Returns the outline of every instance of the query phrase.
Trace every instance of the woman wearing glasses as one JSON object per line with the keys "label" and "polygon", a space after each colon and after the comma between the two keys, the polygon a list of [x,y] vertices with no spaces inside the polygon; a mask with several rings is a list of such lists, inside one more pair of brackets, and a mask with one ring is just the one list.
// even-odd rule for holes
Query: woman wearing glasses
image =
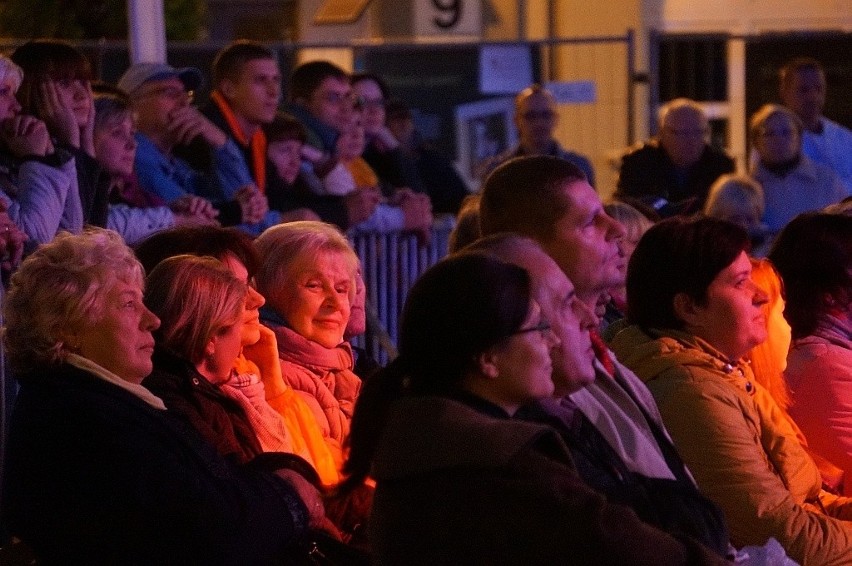
{"label": "woman wearing glasses", "polygon": [[627,508],[612,505],[582,483],[563,443],[551,428],[511,418],[522,405],[553,394],[551,351],[559,342],[532,296],[530,277],[525,270],[481,254],[469,253],[448,258],[427,271],[410,291],[401,322],[400,355],[393,363],[366,382],[355,408],[343,489],[360,484],[369,473],[377,483],[370,528],[374,559],[381,564],[616,564],[723,564],[723,560],[695,542],[681,542],[644,524]]}

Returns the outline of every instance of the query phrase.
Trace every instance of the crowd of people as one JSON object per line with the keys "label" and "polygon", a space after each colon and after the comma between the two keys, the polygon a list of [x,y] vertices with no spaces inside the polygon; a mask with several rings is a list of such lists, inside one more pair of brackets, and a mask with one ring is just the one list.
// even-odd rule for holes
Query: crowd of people
{"label": "crowd of people", "polygon": [[[416,143],[410,112],[375,74],[349,74],[327,61],[307,62],[293,70],[282,106],[282,77],[275,55],[260,44],[240,40],[222,49],[213,63],[210,103],[199,108],[191,103],[204,78],[199,70],[152,63],[131,64],[116,85],[93,84],[90,64],[73,45],[35,39],[0,60],[0,215],[4,364],[19,385],[4,456],[0,504],[2,535],[43,563],[146,564],[667,564],[826,565],[852,563],[852,439],[848,406],[852,399],[852,219],[843,128],[823,117],[825,74],[813,59],[795,60],[781,71],[781,105],[767,104],[751,118],[752,174],[737,176],[733,159],[707,142],[707,119],[698,103],[680,98],[662,106],[659,136],[626,154],[614,200],[603,205],[590,161],[555,141],[556,101],[546,89],[533,84],[515,99],[519,144],[494,159],[474,196],[435,150]],[[347,233],[406,231],[428,239],[434,212],[459,213],[449,255],[430,268],[412,285],[402,314],[397,356],[383,368],[350,340],[365,332],[366,282]]]}

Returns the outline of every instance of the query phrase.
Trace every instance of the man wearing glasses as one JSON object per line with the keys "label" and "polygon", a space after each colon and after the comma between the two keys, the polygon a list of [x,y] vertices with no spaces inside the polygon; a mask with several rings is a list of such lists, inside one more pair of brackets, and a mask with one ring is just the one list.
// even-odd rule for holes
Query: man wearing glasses
{"label": "man wearing glasses", "polygon": [[555,97],[541,85],[534,84],[521,91],[515,98],[514,120],[520,140],[516,146],[495,157],[486,169],[489,172],[511,158],[529,155],[547,155],[564,159],[574,164],[582,170],[591,186],[595,187],[595,175],[590,161],[584,155],[564,149],[553,136],[558,120]]}
{"label": "man wearing glasses", "polygon": [[[254,184],[238,147],[223,131],[192,105],[193,91],[202,84],[201,72],[194,68],[176,69],[166,64],[150,63],[139,63],[131,66],[119,80],[118,87],[128,94],[136,119],[136,140],[138,145],[135,160],[135,169],[141,186],[169,203],[183,199],[192,206],[204,208],[210,217],[216,216],[225,225],[259,222],[267,212],[266,200]],[[191,143],[202,143],[208,150],[212,166],[209,171],[198,170],[174,153],[177,148]],[[194,196],[208,200],[187,198]]]}
{"label": "man wearing glasses", "polygon": [[707,118],[702,109],[696,102],[685,98],[680,98],[668,102],[660,108],[658,120],[660,135],[629,150],[622,160],[616,197],[637,199],[652,207],[663,217],[679,214],[690,214],[702,209],[710,187],[720,175],[734,172],[735,163],[726,153],[708,143],[709,129]]}

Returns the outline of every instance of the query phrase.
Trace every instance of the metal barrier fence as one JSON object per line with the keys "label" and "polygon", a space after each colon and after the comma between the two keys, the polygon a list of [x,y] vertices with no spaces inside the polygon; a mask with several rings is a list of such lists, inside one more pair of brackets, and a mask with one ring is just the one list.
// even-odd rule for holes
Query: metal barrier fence
{"label": "metal barrier fence", "polygon": [[368,333],[352,341],[355,345],[364,348],[383,366],[395,357],[399,328],[399,318],[408,292],[415,281],[423,272],[447,254],[449,234],[454,224],[452,218],[436,221],[429,242],[424,245],[420,243],[415,235],[397,232],[389,233],[367,233],[355,235],[352,239],[353,246],[362,263],[362,271],[367,287]]}

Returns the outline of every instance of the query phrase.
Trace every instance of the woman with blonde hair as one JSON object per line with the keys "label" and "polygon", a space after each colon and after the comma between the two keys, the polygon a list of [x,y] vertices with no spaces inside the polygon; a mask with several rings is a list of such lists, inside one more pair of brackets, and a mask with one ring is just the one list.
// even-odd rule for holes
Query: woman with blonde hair
{"label": "woman with blonde hair", "polygon": [[[284,427],[281,435],[272,435],[269,442],[260,441],[264,450],[289,451],[305,459],[315,469],[324,485],[333,485],[339,481],[338,460],[324,438],[312,411],[305,401],[282,380],[277,341],[272,331],[259,323],[259,309],[266,301],[254,288],[254,276],[260,266],[260,260],[248,235],[234,228],[207,227],[181,227],[158,233],[148,238],[136,248],[136,254],[149,273],[165,259],[182,254],[214,257],[229,269],[234,276],[247,286],[241,354],[236,357],[234,378],[228,381],[226,391],[236,388],[252,404],[246,411],[263,419],[258,423],[263,429]],[[275,419],[269,415],[270,409],[277,415]],[[269,388],[277,393],[267,396]]]}
{"label": "woman with blonde hair", "polygon": [[798,116],[786,107],[774,104],[763,105],[752,117],[749,129],[750,139],[758,157],[751,167],[751,174],[762,186],[766,205],[763,220],[772,234],[776,234],[799,213],[816,210],[840,201],[849,194],[839,177],[832,169],[807,157],[801,150],[803,125]]}
{"label": "woman with blonde hair", "polygon": [[789,387],[784,375],[792,338],[790,326],[783,315],[785,305],[782,282],[778,273],[768,259],[752,259],[752,282],[766,293],[767,303],[762,306],[767,328],[767,340],[754,347],[748,355],[756,381],[766,389],[783,412],[796,432],[798,439],[817,465],[825,487],[836,494],[843,491],[844,471],[811,449],[804,434],[789,414],[792,401]]}
{"label": "woman with blonde hair", "polygon": [[117,233],[95,229],[76,236],[65,233],[34,251],[13,276],[5,302],[5,340],[9,360],[21,387],[11,421],[11,432],[5,462],[2,508],[5,529],[33,549],[40,564],[226,564],[271,563],[299,539],[320,508],[314,499],[304,497],[301,479],[288,469],[267,473],[255,467],[240,466],[220,456],[207,441],[169,414],[162,400],[140,384],[152,370],[153,335],[161,322],[142,302],[143,278],[141,266]]}
{"label": "woman with blonde hair", "polygon": [[[354,360],[351,347],[343,338],[350,316],[356,289],[358,258],[341,232],[329,224],[311,221],[300,221],[275,226],[262,233],[254,242],[262,260],[256,278],[258,289],[268,300],[261,312],[262,322],[276,333],[283,381],[298,392],[310,405],[324,434],[333,445],[342,446],[348,436],[353,407],[361,386],[361,379],[353,372]],[[267,384],[266,395],[269,400],[279,393],[274,385]]]}
{"label": "woman with blonde hair", "polygon": [[765,203],[763,190],[759,183],[750,177],[736,174],[726,174],[718,178],[711,187],[704,209],[704,215],[725,220],[741,226],[747,231],[752,241],[751,256],[763,257],[767,250],[768,238],[767,227],[761,222],[765,209]]}

